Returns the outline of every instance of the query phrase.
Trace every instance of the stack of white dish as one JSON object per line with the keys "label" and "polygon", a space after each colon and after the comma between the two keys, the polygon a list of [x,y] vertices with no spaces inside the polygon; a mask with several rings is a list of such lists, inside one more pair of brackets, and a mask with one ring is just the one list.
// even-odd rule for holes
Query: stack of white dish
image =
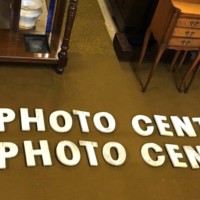
{"label": "stack of white dish", "polygon": [[34,27],[39,16],[41,15],[42,11],[42,0],[22,0],[21,2],[20,19],[19,23],[19,27],[25,29],[30,29]]}

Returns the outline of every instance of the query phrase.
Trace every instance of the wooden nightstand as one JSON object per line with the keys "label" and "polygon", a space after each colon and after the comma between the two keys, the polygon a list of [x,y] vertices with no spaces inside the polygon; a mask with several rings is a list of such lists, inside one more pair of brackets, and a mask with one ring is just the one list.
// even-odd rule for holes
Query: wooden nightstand
{"label": "wooden nightstand", "polygon": [[[143,92],[146,90],[156,68],[163,53],[167,49],[173,49],[177,51],[177,52],[172,63],[173,66],[181,50],[186,51],[184,52],[191,51],[197,51],[199,52],[200,48],[200,0],[183,1],[169,0],[160,0],[157,7],[150,25],[146,33],[140,58],[139,63],[141,63],[144,57],[150,35],[153,34],[154,37],[158,44],[159,48],[158,52],[151,70],[147,80],[142,90]],[[199,59],[199,53],[198,55],[195,60],[191,65],[190,70],[195,67]],[[183,85],[189,75],[187,72],[187,76],[184,77],[180,85],[179,90],[180,92]]]}

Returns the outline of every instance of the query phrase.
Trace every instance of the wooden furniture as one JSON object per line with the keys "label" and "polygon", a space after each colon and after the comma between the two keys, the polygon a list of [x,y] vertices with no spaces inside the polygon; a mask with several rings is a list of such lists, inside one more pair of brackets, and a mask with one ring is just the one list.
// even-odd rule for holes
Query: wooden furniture
{"label": "wooden furniture", "polygon": [[158,2],[158,0],[145,0],[141,1],[135,0],[107,0],[110,4],[112,11],[112,13],[119,31],[122,32],[137,31],[146,30],[150,23],[154,12]]}
{"label": "wooden furniture", "polygon": [[[183,61],[187,51],[200,51],[200,0],[185,0],[179,1],[181,0],[160,0],[157,7],[150,25],[146,33],[141,54],[140,58],[139,63],[141,63],[144,57],[150,35],[153,34],[154,37],[158,44],[158,51],[153,65],[150,72],[147,81],[141,91],[145,92],[158,64],[161,57],[163,53],[166,49],[173,49],[177,51],[174,58],[172,62],[172,68],[182,49],[185,52],[179,66],[179,68]],[[198,62],[199,56],[197,57],[190,67],[190,71],[195,67],[197,62]],[[179,87],[180,92],[185,81],[189,75],[186,75],[183,79]]]}
{"label": "wooden furniture", "polygon": [[50,53],[36,53],[28,52],[26,48],[24,37],[24,33],[41,34],[40,32],[36,32],[33,30],[29,31],[25,30],[19,30],[19,23],[21,4],[21,0],[12,0],[11,5],[10,28],[9,30],[0,30],[0,61],[11,62],[39,63],[52,64],[56,65],[56,71],[63,74],[64,68],[67,64],[68,58],[68,52],[70,37],[75,17],[77,8],[78,0],[70,0],[67,13],[67,19],[65,25],[64,37],[61,40],[60,38],[62,27],[66,6],[67,0],[56,0],[56,7],[54,15],[53,23],[51,32],[47,34],[48,36],[48,41],[50,48]]}
{"label": "wooden furniture", "polygon": [[180,92],[184,91],[186,93],[188,92],[189,88],[193,81],[196,75],[199,70],[200,66],[200,51],[198,51],[195,59],[191,66],[189,67],[182,80],[180,84],[179,89]]}
{"label": "wooden furniture", "polygon": [[[113,43],[114,49],[119,60],[128,61],[133,60],[133,59],[137,60],[143,41],[145,33],[151,21],[154,12],[158,2],[158,0],[144,0],[140,1],[136,0],[106,0],[106,1],[111,9],[109,9],[113,18],[118,31],[115,35]],[[132,49],[129,49],[131,45]]]}

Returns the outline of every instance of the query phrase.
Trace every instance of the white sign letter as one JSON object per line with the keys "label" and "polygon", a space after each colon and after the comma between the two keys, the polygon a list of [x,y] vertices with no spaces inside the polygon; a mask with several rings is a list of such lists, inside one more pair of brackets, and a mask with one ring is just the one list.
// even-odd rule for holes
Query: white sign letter
{"label": "white sign letter", "polygon": [[183,148],[189,161],[191,165],[192,169],[199,169],[200,167],[199,168],[200,158],[200,146],[196,146],[197,153],[191,146],[183,146]]}
{"label": "white sign letter", "polygon": [[177,145],[169,144],[165,144],[166,149],[168,153],[174,167],[185,168],[187,168],[187,164],[184,162],[180,162],[179,159],[184,157],[183,156],[181,153],[174,152],[176,151],[174,150],[179,150],[179,146]]}
{"label": "white sign letter", "polygon": [[78,116],[80,125],[81,127],[81,131],[84,133],[89,132],[89,129],[86,117],[90,117],[90,113],[88,112],[76,110],[73,110],[73,114]]}
{"label": "white sign letter", "polygon": [[28,109],[26,108],[20,108],[21,120],[22,131],[30,131],[30,123],[36,123],[37,127],[37,131],[45,131],[45,126],[44,121],[43,110],[41,109],[35,109],[35,117],[29,117]]}
{"label": "white sign letter", "polygon": [[6,159],[9,158],[15,157],[18,153],[18,148],[16,144],[9,142],[0,142],[0,169],[5,169],[6,167]]}
{"label": "white sign letter", "polygon": [[180,118],[176,116],[172,116],[170,117],[175,130],[177,134],[177,136],[182,137],[184,137],[184,132],[190,137],[196,137],[197,135],[191,123],[189,118],[187,117],[182,117],[182,120],[180,120]]}
{"label": "white sign letter", "polygon": [[[56,111],[52,113],[51,114],[49,118],[50,125],[51,127],[54,131],[62,133],[67,132],[72,128],[72,124],[73,124],[71,115],[68,112],[60,110],[61,111]],[[58,117],[62,117],[64,125],[63,126],[59,125],[58,121]]]}
{"label": "white sign letter", "polygon": [[[125,163],[126,157],[126,151],[125,149],[120,143],[116,142],[110,142],[106,143],[103,147],[103,151],[102,151],[105,161],[110,164],[114,166],[120,166]],[[111,151],[112,147],[115,151],[116,150],[117,155],[117,159],[113,159],[112,154],[111,156]]]}
{"label": "white sign letter", "polygon": [[[80,160],[81,156],[80,157],[80,152],[77,146],[73,143],[69,141],[63,141],[59,142],[56,149],[56,153],[59,161],[64,165],[69,166],[74,166],[78,164]],[[66,153],[65,150],[67,146],[70,149],[70,153],[72,158],[70,159],[66,157]]]}
{"label": "white sign letter", "polygon": [[[104,112],[98,112],[100,113],[96,113],[94,116],[93,120],[94,124],[97,129],[98,130],[103,133],[110,133],[114,131],[115,129],[116,123],[114,118],[110,113]],[[105,127],[102,125],[101,118],[105,118],[107,122],[107,127]]]}
{"label": "white sign letter", "polygon": [[145,162],[151,166],[156,167],[162,166],[164,164],[165,160],[165,156],[163,155],[157,156],[157,160],[153,160],[151,157],[149,152],[151,148],[154,152],[158,153],[163,152],[162,148],[158,145],[154,143],[147,143],[143,145],[141,149],[141,154]]}
{"label": "white sign letter", "polygon": [[160,135],[165,136],[173,136],[173,132],[165,130],[168,128],[170,128],[170,125],[167,123],[165,123],[163,122],[167,120],[166,116],[164,116],[154,115],[154,118],[160,133]]}
{"label": "white sign letter", "polygon": [[34,150],[33,148],[32,141],[24,141],[24,145],[25,153],[26,158],[27,166],[32,167],[32,166],[36,166],[35,157],[36,156],[40,156],[42,157],[43,165],[46,166],[51,166],[52,164],[49,148],[48,143],[46,140],[41,140],[39,141],[40,147],[40,149],[38,149]]}
{"label": "white sign letter", "polygon": [[142,115],[136,115],[138,116],[134,116],[132,119],[132,127],[136,133],[142,136],[148,136],[152,134],[154,130],[154,127],[152,126],[147,126],[147,127],[145,126],[145,129],[147,130],[142,129],[139,123],[139,121],[141,121],[145,123],[145,125],[150,123],[152,123],[151,119],[146,116]]}
{"label": "white sign letter", "polygon": [[4,132],[5,130],[5,123],[13,121],[15,118],[15,114],[13,110],[6,108],[1,108],[0,111],[0,132]]}
{"label": "white sign letter", "polygon": [[98,166],[98,162],[97,161],[95,152],[94,147],[98,147],[98,143],[96,142],[84,141],[80,140],[79,143],[80,146],[84,146],[86,149],[87,154],[90,166]]}

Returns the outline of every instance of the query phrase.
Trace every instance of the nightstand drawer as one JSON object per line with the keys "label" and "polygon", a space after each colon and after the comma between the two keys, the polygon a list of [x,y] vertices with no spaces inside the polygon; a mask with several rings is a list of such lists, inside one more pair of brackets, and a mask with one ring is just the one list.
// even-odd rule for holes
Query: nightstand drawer
{"label": "nightstand drawer", "polygon": [[183,28],[176,27],[175,27],[173,32],[172,35],[172,36],[183,37],[196,38],[200,38],[200,29]]}
{"label": "nightstand drawer", "polygon": [[200,28],[200,19],[190,18],[179,18],[177,21],[176,26],[179,27],[196,28]]}
{"label": "nightstand drawer", "polygon": [[200,47],[200,39],[196,39],[184,38],[172,37],[169,41],[168,45],[171,46],[187,47]]}

